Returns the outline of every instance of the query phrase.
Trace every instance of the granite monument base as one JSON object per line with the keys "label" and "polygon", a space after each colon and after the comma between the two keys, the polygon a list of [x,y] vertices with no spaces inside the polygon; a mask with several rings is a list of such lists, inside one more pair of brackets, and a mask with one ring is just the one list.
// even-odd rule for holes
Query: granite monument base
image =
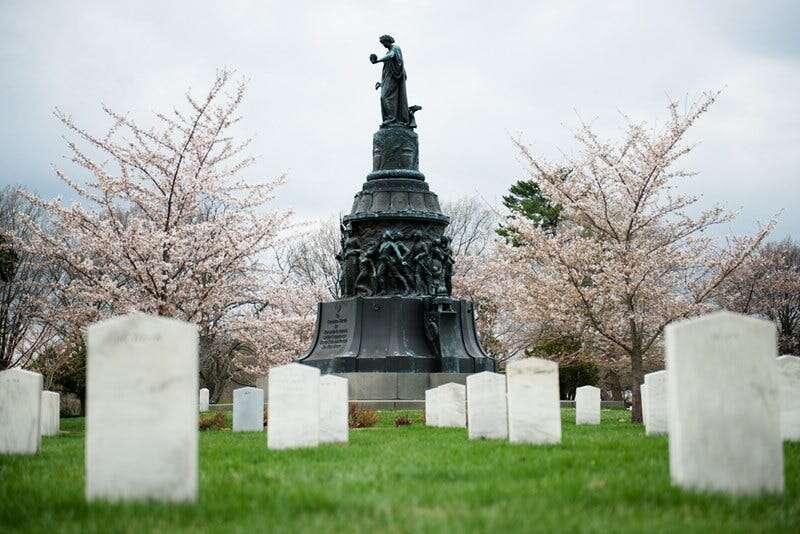
{"label": "granite monument base", "polygon": [[468,373],[386,373],[382,372],[360,373],[337,373],[338,376],[348,379],[348,391],[350,400],[380,400],[384,401],[401,400],[419,400],[424,399],[425,390],[449,383],[465,384]]}
{"label": "granite monument base", "polygon": [[[351,403],[356,401],[359,406],[372,409],[423,409],[424,403],[425,391],[450,382],[461,384],[466,384],[466,378],[471,373],[386,373],[382,372],[362,373],[336,373],[336,375],[348,379],[348,398]],[[257,381],[257,386],[266,391],[268,384],[266,377],[260,377]]]}
{"label": "granite monument base", "polygon": [[359,406],[372,409],[424,409],[425,390],[449,383],[466,384],[466,378],[471,373],[397,373],[386,372],[356,373],[337,373],[337,375],[348,379],[348,392],[350,401],[358,401]]}

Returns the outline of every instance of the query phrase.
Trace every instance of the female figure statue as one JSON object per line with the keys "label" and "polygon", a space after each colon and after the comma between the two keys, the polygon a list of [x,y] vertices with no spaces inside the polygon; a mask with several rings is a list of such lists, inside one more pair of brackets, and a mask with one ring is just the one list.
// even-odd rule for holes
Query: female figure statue
{"label": "female figure statue", "polygon": [[388,35],[384,35],[379,38],[381,44],[388,50],[386,55],[378,59],[375,54],[370,55],[370,61],[374,64],[378,62],[384,62],[381,82],[376,83],[375,89],[381,88],[381,96],[382,126],[397,124],[409,127],[411,121],[406,91],[406,75],[401,49],[394,44],[394,39]]}

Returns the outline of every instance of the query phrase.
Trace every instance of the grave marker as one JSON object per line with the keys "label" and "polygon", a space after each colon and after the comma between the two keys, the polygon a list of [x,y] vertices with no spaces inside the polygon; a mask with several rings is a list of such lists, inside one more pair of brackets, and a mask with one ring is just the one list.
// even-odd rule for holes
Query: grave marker
{"label": "grave marker", "polygon": [[641,404],[642,418],[643,425],[647,428],[648,418],[647,411],[648,407],[647,390],[647,384],[641,384],[640,387]]}
{"label": "grave marker", "polygon": [[320,439],[320,443],[347,443],[349,434],[348,391],[348,379],[332,375],[325,375],[320,378]]}
{"label": "grave marker", "polygon": [[779,399],[775,325],[771,322],[728,312],[719,312],[667,325],[665,332],[666,365],[668,373],[667,388],[670,472],[673,484],[684,488],[705,491],[718,491],[735,495],[751,495],[765,492],[782,493],[784,488],[783,445],[780,433]]}
{"label": "grave marker", "polygon": [[426,426],[436,427],[439,426],[439,415],[438,410],[440,406],[438,400],[438,388],[439,387],[425,390],[425,420]]}
{"label": "grave marker", "polygon": [[558,376],[558,365],[554,362],[537,358],[526,358],[509,363],[506,369],[507,381],[509,442],[516,443],[551,444],[561,442],[561,425]]}
{"label": "grave marker", "polygon": [[443,427],[454,427],[461,428],[466,427],[466,389],[464,385],[453,383],[448,383],[438,387],[437,401],[439,405],[437,409],[438,413],[438,426]]}
{"label": "grave marker", "polygon": [[646,435],[665,434],[668,432],[667,395],[667,370],[656,371],[645,375],[645,384],[647,388],[647,404]]}
{"label": "grave marker", "polygon": [[780,407],[781,435],[784,440],[800,441],[800,357],[785,354],[777,359],[780,378]]}
{"label": "grave marker", "polygon": [[133,313],[89,325],[87,336],[86,494],[88,501],[101,500],[121,501],[146,500],[179,502],[196,501],[198,493],[198,334],[196,325],[173,319]]}
{"label": "grave marker", "polygon": [[209,391],[206,387],[199,390],[198,398],[199,412],[205,412],[209,411],[210,404],[209,401]]}
{"label": "grave marker", "polygon": [[590,385],[587,385],[576,388],[575,398],[576,408],[576,424],[600,424],[601,414],[600,410],[601,402],[600,389]]}
{"label": "grave marker", "polygon": [[232,430],[235,432],[264,432],[264,390],[254,387],[243,387],[233,390],[233,413]]}
{"label": "grave marker", "polygon": [[320,369],[296,363],[291,363],[287,365],[271,368],[268,380],[268,412],[267,443],[269,449],[285,449],[311,447],[317,447],[319,443],[320,377]]}
{"label": "grave marker", "polygon": [[469,439],[487,438],[492,439],[506,439],[508,435],[508,421],[505,376],[487,371],[467,376],[466,383],[468,432]]}
{"label": "grave marker", "polygon": [[40,420],[41,412],[41,399],[43,378],[41,374],[17,368],[13,368],[0,372],[0,454],[34,454],[39,451],[41,444]]}
{"label": "grave marker", "polygon": [[60,397],[59,393],[50,391],[43,391],[41,403],[41,423],[40,427],[42,436],[54,436],[58,435],[60,428]]}

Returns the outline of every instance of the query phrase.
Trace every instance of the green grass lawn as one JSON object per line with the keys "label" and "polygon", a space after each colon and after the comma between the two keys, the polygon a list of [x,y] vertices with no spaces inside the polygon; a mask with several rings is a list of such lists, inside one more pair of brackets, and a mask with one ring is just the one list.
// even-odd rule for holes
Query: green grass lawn
{"label": "green grass lawn", "polygon": [[403,413],[419,421],[419,412],[384,412],[379,427],[351,431],[349,445],[326,445],[313,450],[267,451],[265,434],[202,432],[200,439],[200,499],[196,505],[125,504],[87,504],[84,500],[84,436],[82,419],[62,419],[62,435],[44,439],[42,453],[32,457],[0,456],[0,531],[61,532],[299,532],[501,532],[505,530],[547,532],[800,532],[800,444],[785,444],[786,488],[785,496],[744,499],[688,493],[670,487],[666,437],[645,437],[642,427],[630,424],[627,410],[604,410],[602,426],[574,426],[574,410],[563,409],[563,443],[558,446],[526,446],[494,441],[468,442],[465,429],[432,429],[419,424],[397,428],[391,424],[396,415]]}

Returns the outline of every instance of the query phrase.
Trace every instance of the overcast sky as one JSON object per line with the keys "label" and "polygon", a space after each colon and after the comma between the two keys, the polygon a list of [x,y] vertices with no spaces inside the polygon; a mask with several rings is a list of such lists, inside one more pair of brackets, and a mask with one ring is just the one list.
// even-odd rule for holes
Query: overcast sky
{"label": "overcast sky", "polygon": [[553,159],[575,147],[567,128],[580,116],[594,120],[602,135],[617,136],[621,130],[620,112],[651,121],[665,116],[667,95],[690,99],[703,91],[726,87],[721,99],[698,125],[690,139],[701,142],[686,165],[701,173],[686,188],[703,196],[703,205],[719,204],[742,211],[731,231],[748,232],[783,208],[775,237],[800,236],[800,1],[536,1],[497,2],[441,1],[321,2],[285,1],[24,1],[2,0],[0,10],[0,186],[21,183],[47,197],[67,193],[52,171],[52,164],[64,166],[63,130],[51,113],[56,106],[73,115],[80,124],[100,134],[108,124],[100,108],[101,101],[148,124],[153,111],[169,111],[189,88],[202,95],[219,67],[228,66],[251,80],[239,134],[256,136],[252,149],[259,162],[247,172],[252,180],[288,173],[289,183],[279,191],[279,205],[293,208],[302,218],[321,218],[347,211],[371,166],[371,138],[380,121],[378,94],[374,89],[381,67],[369,64],[368,55],[382,52],[377,37],[388,32],[402,48],[407,69],[409,102],[425,108],[418,114],[421,169],[442,201],[475,194],[496,203],[512,182],[526,174],[509,139],[518,133],[540,153]]}

